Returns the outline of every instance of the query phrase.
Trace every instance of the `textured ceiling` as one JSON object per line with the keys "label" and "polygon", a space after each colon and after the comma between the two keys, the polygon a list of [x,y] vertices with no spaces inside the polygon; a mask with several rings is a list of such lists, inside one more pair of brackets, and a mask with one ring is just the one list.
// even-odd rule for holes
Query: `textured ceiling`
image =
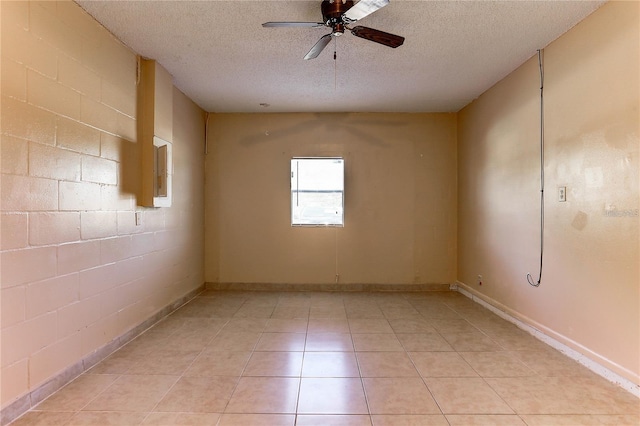
{"label": "textured ceiling", "polygon": [[356,37],[347,32],[333,42],[314,60],[304,61],[303,57],[319,38],[330,31],[326,28],[262,28],[261,23],[269,21],[321,21],[320,1],[281,0],[277,1],[103,1],[79,0],[79,4],[122,41],[140,55],[157,60],[173,75],[175,85],[208,112],[454,112],[459,110],[599,7],[603,1],[423,1],[391,0],[391,4],[360,20],[357,24],[404,36],[405,44],[395,49]]}

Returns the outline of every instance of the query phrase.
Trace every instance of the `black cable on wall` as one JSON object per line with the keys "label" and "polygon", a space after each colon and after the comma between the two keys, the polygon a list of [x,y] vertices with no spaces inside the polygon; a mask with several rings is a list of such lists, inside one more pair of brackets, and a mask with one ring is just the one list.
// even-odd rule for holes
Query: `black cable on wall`
{"label": "black cable on wall", "polygon": [[534,280],[530,273],[527,274],[527,281],[532,286],[537,287],[541,284],[543,265],[544,239],[544,157],[544,74],[543,53],[543,49],[537,49],[538,56],[540,79],[540,189],[540,254],[539,273],[537,281]]}

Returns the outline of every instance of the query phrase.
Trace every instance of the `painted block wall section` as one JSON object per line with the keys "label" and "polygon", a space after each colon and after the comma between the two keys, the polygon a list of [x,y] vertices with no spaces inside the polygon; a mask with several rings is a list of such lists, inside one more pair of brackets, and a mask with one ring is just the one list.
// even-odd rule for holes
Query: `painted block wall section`
{"label": "painted block wall section", "polygon": [[[203,284],[203,250],[204,112],[174,88],[174,133],[175,191],[173,208],[136,209],[135,191],[137,182],[136,143],[136,55],[112,36],[73,2],[1,2],[0,7],[2,36],[1,163],[1,372],[1,406],[6,406],[143,321],[156,312]],[[135,210],[141,212],[142,224],[136,227]]]}
{"label": "painted block wall section", "polygon": [[[545,214],[545,246],[542,282],[539,288],[530,287],[524,276],[530,272],[537,280],[539,256],[539,82],[537,56],[533,58],[459,113],[458,150],[459,191],[458,210],[458,279],[469,289],[496,302],[516,316],[638,385],[640,370],[640,322],[639,151],[640,3],[636,2],[610,2],[544,49],[545,79]],[[567,187],[567,202],[558,202],[559,186]],[[483,275],[483,286],[476,285],[476,276]]]}
{"label": "painted block wall section", "polygon": [[[455,281],[456,221],[456,114],[364,114],[213,114],[209,116],[209,153],[206,158],[206,206],[205,279],[214,283],[334,284],[337,276],[339,284],[446,284]],[[345,224],[344,228],[292,227],[290,220],[290,158],[306,156],[345,157]]]}

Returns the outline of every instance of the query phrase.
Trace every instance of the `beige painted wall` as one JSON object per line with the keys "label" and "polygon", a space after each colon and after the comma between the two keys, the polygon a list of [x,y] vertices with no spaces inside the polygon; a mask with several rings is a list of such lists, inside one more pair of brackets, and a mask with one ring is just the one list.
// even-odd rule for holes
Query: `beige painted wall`
{"label": "beige painted wall", "polygon": [[[139,180],[136,138],[136,56],[72,2],[1,2],[2,37],[1,170],[1,338],[1,406],[6,406],[66,368],[132,328],[203,283],[203,241],[204,113],[180,92],[174,89],[174,200],[172,208],[136,209],[135,190]],[[136,226],[135,211],[141,212],[142,225]]]}
{"label": "beige painted wall", "polygon": [[[342,283],[449,283],[457,279],[521,316],[638,383],[638,281],[638,217],[603,213],[608,204],[625,213],[638,208],[638,3],[610,3],[546,49],[547,185],[548,190],[546,263],[542,287],[533,290],[525,281],[526,272],[537,273],[537,138],[538,84],[537,63],[532,59],[459,114],[458,127],[455,114],[310,114],[214,115],[210,116],[206,182],[203,188],[203,112],[182,94],[174,89],[174,206],[167,209],[136,209],[136,115],[135,55],[71,2],[2,2],[1,207],[0,278],[1,404],[2,408],[206,280],[224,282],[333,283],[337,272]],[[346,227],[335,229],[291,229],[289,222],[289,158],[312,155],[339,155],[347,158]],[[558,185],[567,185],[570,200],[563,204],[553,202]],[[474,287],[476,274],[484,275],[483,288]],[[135,211],[142,212],[142,226],[135,226]],[[207,248],[205,265],[202,250],[205,237]]]}
{"label": "beige painted wall", "polygon": [[[537,56],[530,60],[459,113],[458,140],[459,199],[458,204],[458,279],[472,290],[502,305],[509,311],[637,384],[640,371],[639,174],[639,34],[639,2],[610,2],[544,50],[545,78],[545,187],[546,213],[544,267],[541,286],[534,289],[524,278],[530,272],[537,280],[539,256],[539,84]],[[557,201],[559,186],[567,186],[568,200],[564,204]],[[476,284],[478,274],[483,275],[483,286]]]}
{"label": "beige painted wall", "polygon": [[[211,114],[208,124],[208,153],[206,161],[206,229],[205,278],[207,282],[234,283],[334,283],[337,273],[340,283],[381,283],[388,284],[423,283],[452,283],[455,279],[456,218],[456,114]],[[341,156],[345,158],[345,228],[292,228],[290,222],[290,159],[296,156]]]}

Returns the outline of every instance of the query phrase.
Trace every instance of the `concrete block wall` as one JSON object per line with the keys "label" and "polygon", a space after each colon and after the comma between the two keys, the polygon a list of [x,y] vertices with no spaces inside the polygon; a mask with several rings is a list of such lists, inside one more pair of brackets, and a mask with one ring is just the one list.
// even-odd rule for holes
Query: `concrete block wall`
{"label": "concrete block wall", "polygon": [[[1,403],[2,409],[26,396],[53,377],[135,327],[175,301],[203,285],[203,252],[204,112],[174,88],[174,200],[172,208],[148,209],[137,207],[136,197],[139,175],[137,135],[137,55],[110,34],[73,2],[1,2],[0,6],[1,26],[1,206],[0,279]],[[136,213],[142,221],[136,224]]]}

